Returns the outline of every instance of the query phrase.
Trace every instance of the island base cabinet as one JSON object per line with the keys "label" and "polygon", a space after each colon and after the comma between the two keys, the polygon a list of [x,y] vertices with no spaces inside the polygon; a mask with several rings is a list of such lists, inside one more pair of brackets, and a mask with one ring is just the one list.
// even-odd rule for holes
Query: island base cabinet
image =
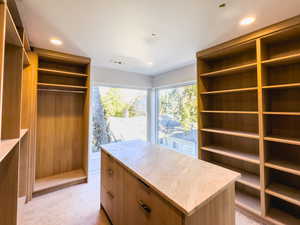
{"label": "island base cabinet", "polygon": [[235,204],[234,200],[235,196],[235,185],[233,184],[221,193],[215,197],[209,202],[193,214],[191,216],[185,217],[185,225],[235,225]]}
{"label": "island base cabinet", "polygon": [[147,185],[142,179],[138,178],[135,174],[108,155],[102,151],[101,168],[101,205],[109,218],[113,225],[235,225],[235,218],[234,197],[235,193],[234,182],[220,193],[215,196],[202,206],[196,209],[191,215],[187,215],[166,200],[156,191]]}

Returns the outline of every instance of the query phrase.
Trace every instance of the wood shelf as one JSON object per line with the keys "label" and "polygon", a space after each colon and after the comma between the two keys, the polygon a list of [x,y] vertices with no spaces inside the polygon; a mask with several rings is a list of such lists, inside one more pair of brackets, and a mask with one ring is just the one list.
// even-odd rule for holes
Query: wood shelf
{"label": "wood shelf", "polygon": [[39,68],[38,71],[40,72],[44,72],[48,74],[58,75],[61,76],[76,77],[80,78],[84,78],[88,77],[88,75],[80,73],[70,72],[58,70],[49,69],[45,68]]}
{"label": "wood shelf", "polygon": [[64,90],[86,90],[87,88],[88,87],[82,86],[66,85],[61,84],[57,84],[43,83],[38,83],[38,87],[41,88],[53,89]]}
{"label": "wood shelf", "polygon": [[208,110],[204,110],[200,112],[203,113],[208,113],[223,114],[258,114],[258,112],[256,111],[220,111]]}
{"label": "wood shelf", "polygon": [[214,76],[225,75],[237,73],[247,71],[253,69],[254,69],[258,66],[257,65],[256,63],[250,63],[252,64],[241,65],[243,66],[238,66],[226,69],[210,72],[204,73],[199,75],[202,77],[210,77]]}
{"label": "wood shelf", "polygon": [[295,54],[276,58],[272,59],[270,59],[262,61],[262,64],[265,65],[271,66],[282,65],[284,64],[296,62],[300,61],[300,53]]}
{"label": "wood shelf", "polygon": [[216,91],[202,92],[199,94],[204,95],[220,94],[231,93],[247,92],[253,91],[257,91],[258,90],[257,87],[252,87],[250,88],[246,88],[236,89],[222,90]]}
{"label": "wood shelf", "polygon": [[17,29],[10,12],[8,8],[6,6],[6,38],[5,36],[6,43],[7,43],[21,47],[23,47],[22,39],[20,37]]}
{"label": "wood shelf", "polygon": [[268,220],[277,225],[299,225],[300,223],[300,219],[298,218],[293,217],[293,216],[281,210],[273,208],[271,208],[268,213],[267,218]]}
{"label": "wood shelf", "polygon": [[272,183],[267,187],[265,191],[270,195],[274,196],[281,199],[296,205],[299,206],[300,206],[300,190],[289,186],[277,183]]}
{"label": "wood shelf", "polygon": [[237,206],[252,212],[253,213],[257,215],[261,215],[260,210],[260,202],[259,198],[252,196],[244,192],[240,191],[236,191],[236,204]]}
{"label": "wood shelf", "polygon": [[259,158],[259,156],[257,155],[236,151],[229,149],[217,146],[203,146],[205,147],[201,147],[201,149],[207,151],[211,152],[225,156],[236,159],[245,161],[251,163],[258,164],[260,163]]}
{"label": "wood shelf", "polygon": [[260,180],[258,175],[251,173],[248,172],[244,170],[237,168],[232,167],[228,165],[223,164],[218,162],[212,162],[212,163],[230,170],[237,172],[241,174],[241,176],[237,181],[237,182],[245,185],[255,189],[258,190],[260,190]]}
{"label": "wood shelf", "polygon": [[87,177],[83,170],[76,170],[72,171],[56,175],[44,178],[38,179],[35,181],[34,190],[34,194],[38,194],[38,193],[50,190],[57,187],[66,185],[74,183],[84,183],[87,178]]}
{"label": "wood shelf", "polygon": [[265,164],[266,167],[275,169],[289,173],[300,176],[300,165],[298,164],[293,163],[288,161],[280,160],[268,160]]}
{"label": "wood shelf", "polygon": [[285,84],[275,85],[267,86],[263,86],[263,89],[277,89],[292,88],[296,88],[300,87],[300,83],[291,83],[289,84]]}
{"label": "wood shelf", "polygon": [[263,112],[263,114],[268,115],[278,115],[293,116],[300,116],[300,112]]}
{"label": "wood shelf", "polygon": [[6,156],[10,153],[17,144],[19,141],[19,139],[10,139],[6,140],[2,140],[0,143],[0,163],[4,160]]}
{"label": "wood shelf", "polygon": [[254,133],[249,132],[235,131],[231,131],[220,129],[203,128],[202,127],[201,131],[214,133],[227,135],[236,136],[242,137],[255,139],[259,139],[259,135]]}
{"label": "wood shelf", "polygon": [[295,145],[299,145],[300,147],[300,140],[298,139],[287,138],[283,137],[275,136],[268,136],[263,138],[265,139],[263,140],[269,141],[288,144]]}

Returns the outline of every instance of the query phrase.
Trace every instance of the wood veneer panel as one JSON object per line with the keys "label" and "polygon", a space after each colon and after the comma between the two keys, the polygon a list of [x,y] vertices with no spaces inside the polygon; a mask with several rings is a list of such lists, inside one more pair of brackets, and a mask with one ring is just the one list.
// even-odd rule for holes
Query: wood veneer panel
{"label": "wood veneer panel", "polygon": [[39,92],[38,101],[38,112],[37,151],[36,174],[37,179],[54,175],[82,168],[83,164],[82,159],[83,155],[82,151],[83,145],[82,135],[83,131],[83,98],[81,95],[64,93],[65,94],[44,92]]}
{"label": "wood veneer panel", "polygon": [[28,175],[29,171],[29,160],[28,162],[29,156],[29,138],[30,138],[28,133],[26,133],[22,138],[20,141],[20,149],[19,168],[19,184],[18,197],[24,197],[26,198],[28,190],[27,191],[29,179]]}
{"label": "wood veneer panel", "polygon": [[19,148],[19,143],[14,148],[5,159],[5,160],[0,163],[0,197],[1,201],[0,208],[0,225],[17,225],[17,216],[18,194],[18,170]]}
{"label": "wood veneer panel", "polygon": [[5,49],[5,33],[6,19],[6,15],[5,4],[0,4],[0,140],[1,138],[2,119],[2,101],[3,95],[2,97],[3,89],[3,85],[4,67]]}
{"label": "wood veneer panel", "polygon": [[21,99],[21,84],[22,80],[23,58],[22,60],[23,49],[12,45],[7,44],[5,47],[5,61],[3,85],[3,100],[2,111],[3,109],[2,116],[2,139],[6,139],[19,138],[20,132],[20,121]]}

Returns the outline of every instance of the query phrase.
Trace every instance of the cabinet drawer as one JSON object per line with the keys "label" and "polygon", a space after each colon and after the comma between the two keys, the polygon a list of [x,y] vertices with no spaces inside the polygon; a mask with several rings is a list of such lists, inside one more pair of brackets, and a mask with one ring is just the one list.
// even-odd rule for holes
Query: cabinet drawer
{"label": "cabinet drawer", "polygon": [[128,216],[128,221],[125,225],[133,225],[137,224],[142,225],[182,225],[183,223],[181,214],[178,210],[171,206],[164,200],[154,191],[144,183],[129,173],[127,173],[125,179],[125,188],[128,194],[125,201],[129,206],[125,215],[130,215],[130,219]]}
{"label": "cabinet drawer", "polygon": [[108,155],[106,153],[102,152],[101,155],[101,178],[102,186],[103,184],[108,191],[113,192],[113,186],[115,171],[115,163],[113,159]]}
{"label": "cabinet drawer", "polygon": [[110,219],[112,218],[113,214],[113,207],[114,195],[109,191],[102,185],[101,190],[101,203],[105,211]]}

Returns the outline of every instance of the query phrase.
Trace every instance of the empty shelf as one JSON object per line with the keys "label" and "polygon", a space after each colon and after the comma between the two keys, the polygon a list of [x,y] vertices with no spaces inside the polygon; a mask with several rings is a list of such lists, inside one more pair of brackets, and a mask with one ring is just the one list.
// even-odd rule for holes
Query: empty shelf
{"label": "empty shelf", "polygon": [[207,151],[222,155],[236,159],[246,161],[251,163],[258,164],[260,163],[258,155],[246,153],[238,151],[236,151],[221,147],[217,146],[203,146],[205,147],[201,147],[201,149]]}
{"label": "empty shelf", "polygon": [[41,88],[50,89],[67,90],[86,90],[87,88],[88,87],[82,86],[66,85],[61,84],[57,84],[43,83],[38,83],[38,86]]}
{"label": "empty shelf", "polygon": [[243,92],[256,91],[257,89],[257,87],[250,87],[252,88],[248,88],[234,89],[222,90],[216,91],[202,92],[199,94],[204,95],[218,94],[229,93],[234,93]]}
{"label": "empty shelf", "polygon": [[260,215],[260,210],[261,212],[260,206],[260,202],[259,198],[248,194],[244,192],[238,191],[236,191],[236,205],[240,207],[249,211],[250,211],[255,214]]}
{"label": "empty shelf", "polygon": [[267,193],[271,195],[281,199],[289,202],[296,205],[300,206],[300,190],[295,188],[284,185],[277,183],[272,183],[267,187],[266,192]]}
{"label": "empty shelf", "polygon": [[5,140],[2,140],[0,143],[0,162],[10,153],[17,144],[19,140],[20,139],[9,139]]}
{"label": "empty shelf", "polygon": [[292,162],[281,160],[267,160],[269,161],[265,162],[265,166],[271,168],[275,169],[289,173],[300,176],[300,165]]}
{"label": "empty shelf", "polygon": [[52,188],[58,187],[60,186],[78,182],[78,183],[82,182],[83,183],[86,179],[87,178],[83,170],[75,170],[73,171],[72,171],[56,175],[39,179],[35,180],[34,191],[35,194],[39,192],[46,191]]}
{"label": "empty shelf", "polygon": [[241,177],[236,181],[239,183],[241,183],[247,186],[251,187],[255,189],[260,190],[260,183],[259,176],[255,174],[247,172],[247,171],[237,168],[232,167],[228,165],[223,164],[218,162],[210,162],[217,165],[228,169],[239,173],[241,174]]}
{"label": "empty shelf", "polygon": [[300,116],[300,112],[265,112],[262,114],[269,115],[279,115],[294,116]]}
{"label": "empty shelf", "polygon": [[88,75],[80,73],[71,72],[58,70],[49,69],[43,68],[39,68],[38,71],[47,73],[48,74],[60,75],[64,76],[75,77],[88,77]]}
{"label": "empty shelf", "polygon": [[205,128],[201,129],[201,131],[215,133],[227,135],[229,135],[243,137],[255,139],[259,139],[259,135],[254,133],[249,132],[235,131],[231,131],[220,129],[214,129]]}
{"label": "empty shelf", "polygon": [[276,142],[295,145],[300,145],[300,141],[299,139],[287,138],[275,136],[266,136],[268,137],[264,137],[264,140]]}
{"label": "empty shelf", "polygon": [[258,112],[256,111],[220,111],[208,110],[204,110],[200,112],[203,113],[208,113],[223,114],[258,114]]}
{"label": "empty shelf", "polygon": [[256,63],[250,63],[252,64],[248,64],[240,66],[230,68],[216,71],[200,74],[201,77],[206,77],[222,75],[232,74],[241,72],[246,71],[253,69],[255,69],[257,65]]}
{"label": "empty shelf", "polygon": [[292,88],[296,88],[300,87],[300,83],[291,83],[289,84],[284,84],[276,85],[264,86],[261,88],[266,89],[277,89]]}
{"label": "empty shelf", "polygon": [[300,223],[300,219],[293,216],[281,210],[273,208],[271,208],[268,213],[267,218],[269,220],[273,223],[275,224],[282,225],[299,225]]}
{"label": "empty shelf", "polygon": [[300,60],[300,54],[298,54],[300,53],[296,54],[280,57],[272,59],[266,60],[263,61],[262,64],[267,65],[273,66],[276,65],[280,65],[290,63],[296,62]]}

